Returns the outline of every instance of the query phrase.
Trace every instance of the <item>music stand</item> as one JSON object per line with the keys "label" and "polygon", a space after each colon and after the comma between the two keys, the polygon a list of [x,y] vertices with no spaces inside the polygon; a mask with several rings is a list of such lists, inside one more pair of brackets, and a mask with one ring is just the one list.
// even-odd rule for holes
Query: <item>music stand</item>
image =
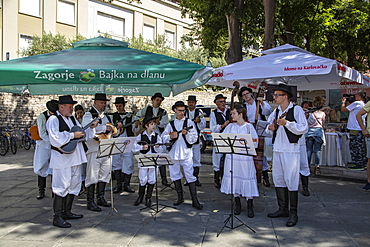
{"label": "music stand", "polygon": [[[154,219],[156,219],[156,214],[157,214],[165,208],[168,207],[175,209],[177,209],[176,207],[165,205],[158,202],[158,185],[157,179],[158,171],[157,167],[160,165],[172,165],[174,164],[169,154],[161,153],[153,153],[151,154],[143,154],[135,155],[135,157],[138,162],[140,166],[145,167],[150,166],[154,166],[155,170],[155,174],[156,182],[155,180],[156,198],[156,203],[153,205],[142,208],[140,211],[147,209],[150,209],[154,211]],[[159,206],[163,206],[160,208],[159,210]]]}
{"label": "music stand", "polygon": [[[213,133],[212,135],[215,147],[216,147],[216,153],[225,154],[230,154],[231,156],[230,172],[231,178],[230,180],[231,186],[230,185],[231,190],[230,195],[231,193],[231,206],[230,213],[228,217],[224,222],[224,224],[220,230],[217,234],[217,238],[221,234],[222,230],[226,227],[232,230],[241,226],[244,225],[248,228],[254,233],[256,232],[250,227],[238,218],[234,213],[234,202],[233,179],[233,154],[244,155],[252,156],[256,154],[253,141],[250,134],[240,134],[218,133]],[[234,226],[234,218],[240,222],[241,224]]]}
{"label": "music stand", "polygon": [[[131,151],[134,147],[135,141],[136,141],[136,137],[121,137],[117,138],[107,139],[102,139],[99,144],[99,146],[97,154],[97,158],[110,157],[110,166],[112,170],[112,161],[111,156],[114,155],[131,152]],[[111,208],[106,218],[94,226],[92,227],[95,227],[104,221],[108,218],[116,213],[120,216],[122,217],[114,206],[113,189],[110,190],[111,202]],[[111,178],[110,183],[111,188],[113,188],[113,182]]]}

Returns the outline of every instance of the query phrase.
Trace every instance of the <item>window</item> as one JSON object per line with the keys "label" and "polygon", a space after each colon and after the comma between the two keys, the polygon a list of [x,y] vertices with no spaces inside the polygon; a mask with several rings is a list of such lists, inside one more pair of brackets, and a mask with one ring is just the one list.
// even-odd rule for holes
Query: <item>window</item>
{"label": "window", "polygon": [[31,36],[26,35],[22,35],[21,33],[19,40],[19,53],[20,53],[24,50],[30,47],[32,40],[33,40]]}
{"label": "window", "polygon": [[149,42],[153,43],[155,38],[155,27],[150,25],[144,24],[143,30],[143,34],[144,42]]}
{"label": "window", "polygon": [[39,17],[41,16],[41,0],[19,0],[19,12]]}
{"label": "window", "polygon": [[73,25],[75,25],[76,21],[75,20],[75,4],[76,3],[67,1],[60,0],[58,1],[57,14],[57,21],[63,23]]}
{"label": "window", "polygon": [[125,20],[121,18],[106,14],[98,12],[97,19],[97,29],[100,34],[102,34],[106,33],[111,35],[116,38],[123,38],[125,35]]}
{"label": "window", "polygon": [[166,40],[167,41],[169,46],[171,49],[175,49],[176,40],[175,35],[175,33],[171,31],[166,30],[165,32]]}

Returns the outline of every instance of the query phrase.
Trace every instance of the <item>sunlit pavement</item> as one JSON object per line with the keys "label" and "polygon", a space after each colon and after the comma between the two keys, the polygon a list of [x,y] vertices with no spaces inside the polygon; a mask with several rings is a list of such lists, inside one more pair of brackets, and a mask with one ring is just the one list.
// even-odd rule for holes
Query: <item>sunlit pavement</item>
{"label": "sunlit pavement", "polygon": [[[230,196],[222,194],[213,186],[213,175],[210,150],[202,157],[203,165],[200,170],[200,181],[203,187],[197,187],[199,200],[204,206],[203,210],[198,210],[192,207],[188,188],[184,187],[186,201],[175,209],[167,207],[154,216],[154,210],[140,210],[145,205],[133,206],[137,193],[114,194],[114,206],[117,211],[105,207],[100,213],[86,210],[86,194],[76,197],[72,212],[84,214],[84,219],[70,221],[72,228],[63,229],[52,226],[52,199],[49,187],[50,179],[46,180],[48,188],[44,199],[37,200],[37,178],[32,169],[33,149],[28,151],[22,149],[15,155],[10,153],[0,157],[0,246],[172,246],[337,246],[370,246],[370,192],[362,192],[364,172],[357,172],[351,180],[342,177],[352,177],[345,172],[345,168],[330,167],[321,169],[322,175],[310,177],[309,186],[311,196],[305,197],[299,194],[298,225],[289,228],[285,226],[287,218],[268,218],[267,214],[277,209],[274,186],[268,188],[259,184],[260,197],[254,200],[255,218],[247,218],[246,202],[243,201],[242,213],[237,218],[257,232],[255,233],[243,225],[234,229],[224,228],[219,236],[216,237],[230,213]],[[159,203],[171,206],[177,197],[176,192],[166,188],[163,192],[159,192]],[[137,192],[138,188],[137,170],[132,180],[132,186]],[[232,227],[239,226],[239,221],[235,218]],[[106,198],[110,199],[110,192],[106,191]],[[162,185],[158,184],[158,188],[163,189]],[[151,199],[155,204],[155,196]]]}

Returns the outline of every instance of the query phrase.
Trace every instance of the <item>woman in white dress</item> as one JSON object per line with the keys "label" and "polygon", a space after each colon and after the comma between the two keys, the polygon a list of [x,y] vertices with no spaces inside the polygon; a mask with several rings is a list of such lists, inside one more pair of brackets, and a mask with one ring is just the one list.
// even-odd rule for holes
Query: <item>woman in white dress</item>
{"label": "woman in white dress", "polygon": [[[254,165],[253,156],[242,155],[232,154],[234,155],[227,154],[225,158],[224,170],[224,174],[222,182],[221,191],[222,193],[229,194],[233,193],[235,197],[235,207],[234,212],[237,216],[241,211],[241,205],[240,196],[247,198],[247,211],[248,217],[252,218],[254,217],[253,204],[253,197],[258,197],[259,195],[257,184],[256,170]],[[252,124],[245,122],[246,114],[246,109],[243,107],[237,107],[231,111],[231,116],[234,123],[229,124],[225,129],[223,133],[250,134],[256,148],[258,144],[258,136]],[[231,157],[233,160],[233,192],[231,190]]]}

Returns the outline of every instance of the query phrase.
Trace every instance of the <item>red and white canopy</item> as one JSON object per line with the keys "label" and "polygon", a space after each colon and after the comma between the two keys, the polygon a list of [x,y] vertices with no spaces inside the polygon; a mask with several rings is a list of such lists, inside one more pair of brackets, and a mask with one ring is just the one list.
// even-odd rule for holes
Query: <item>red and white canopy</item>
{"label": "red and white canopy", "polygon": [[264,81],[270,84],[276,84],[282,82],[297,86],[298,91],[330,89],[361,88],[366,88],[370,87],[370,78],[353,69],[334,60],[318,56],[291,45],[285,45],[264,51],[266,55],[232,64],[221,67],[214,70],[212,77],[206,84],[233,88],[233,81],[239,81],[242,86],[248,86],[253,88],[261,82]]}

